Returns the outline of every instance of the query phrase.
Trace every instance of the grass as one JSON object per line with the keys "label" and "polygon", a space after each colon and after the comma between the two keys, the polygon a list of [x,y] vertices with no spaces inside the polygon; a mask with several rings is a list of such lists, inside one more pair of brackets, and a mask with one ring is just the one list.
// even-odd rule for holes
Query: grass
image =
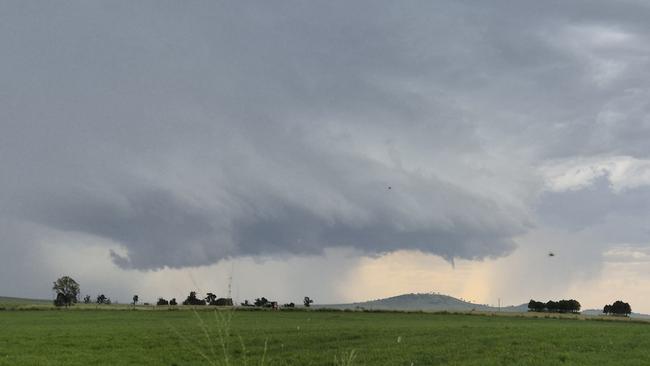
{"label": "grass", "polygon": [[650,365],[650,324],[641,322],[595,321],[531,317],[412,313],[297,311],[219,311],[105,311],[88,308],[84,311],[0,311],[0,365],[245,365],[441,365]]}
{"label": "grass", "polygon": [[22,307],[28,307],[39,306],[52,307],[52,300],[43,300],[29,299],[9,297],[0,297],[0,309],[16,309]]}

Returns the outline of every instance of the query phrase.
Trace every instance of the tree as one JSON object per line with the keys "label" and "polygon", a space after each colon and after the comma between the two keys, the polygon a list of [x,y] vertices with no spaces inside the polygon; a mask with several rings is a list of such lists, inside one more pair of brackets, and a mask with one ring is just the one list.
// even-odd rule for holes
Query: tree
{"label": "tree", "polygon": [[97,296],[96,301],[97,304],[105,304],[107,300],[107,297],[103,294],[101,294]]}
{"label": "tree", "polygon": [[550,312],[555,312],[559,310],[559,306],[558,302],[557,302],[550,300],[546,303],[546,309]]}
{"label": "tree", "polygon": [[260,298],[256,298],[254,302],[254,305],[257,307],[268,307],[270,303],[269,304],[269,300],[264,297]]}
{"label": "tree", "polygon": [[304,297],[303,303],[305,307],[310,307],[311,305],[314,301],[308,297]]}
{"label": "tree", "polygon": [[531,311],[536,311],[536,301],[532,299],[531,299],[528,304],[528,310]]}
{"label": "tree", "polygon": [[629,316],[632,312],[630,304],[625,302],[619,301],[621,304],[619,305],[620,313],[626,316]]}
{"label": "tree", "polygon": [[531,299],[528,305],[528,307],[529,311],[538,312],[542,312],[545,310],[546,304],[542,302],[536,301],[532,299]]}
{"label": "tree", "polygon": [[569,310],[569,304],[567,300],[560,300],[557,302],[557,306],[558,312],[563,313],[568,312]]}
{"label": "tree", "polygon": [[575,313],[579,312],[581,308],[581,304],[576,300],[572,299],[570,301],[569,299],[570,305],[570,310]]}
{"label": "tree", "polygon": [[610,305],[605,305],[603,309],[603,313],[606,313],[604,314],[608,315],[612,313],[612,306]]}
{"label": "tree", "polygon": [[624,303],[624,307],[623,310],[625,315],[629,316],[632,312],[631,307],[629,303]]}
{"label": "tree", "polygon": [[176,306],[177,304],[177,302],[175,298],[173,298],[169,301],[169,305],[172,306]]}
{"label": "tree", "polygon": [[159,297],[156,305],[158,306],[162,306],[169,305],[169,301],[165,300],[164,298],[160,297],[160,299]]}
{"label": "tree", "polygon": [[215,294],[211,293],[207,293],[205,299],[206,303],[209,305],[216,305],[217,296]]}
{"label": "tree", "polygon": [[54,301],[54,305],[58,307],[65,306],[66,306],[66,297],[62,293],[58,293],[55,300]]}
{"label": "tree", "polygon": [[241,306],[247,307],[251,307],[255,305],[251,304],[248,300],[245,300],[242,304],[241,302]]}
{"label": "tree", "polygon": [[54,281],[52,290],[56,293],[57,298],[54,305],[61,306],[65,305],[67,307],[72,304],[77,303],[80,290],[79,284],[75,280],[68,276],[64,276]]}
{"label": "tree", "polygon": [[603,311],[605,314],[620,315],[628,316],[630,315],[632,311],[630,306],[629,303],[628,303],[618,300],[619,301],[615,301],[612,305],[605,305]]}
{"label": "tree", "polygon": [[89,304],[91,303],[91,299],[90,295],[86,295],[83,300],[84,304]]}
{"label": "tree", "polygon": [[136,295],[134,295],[132,299],[133,299],[133,304],[134,308],[137,303],[139,299],[139,297],[136,293]]}
{"label": "tree", "polygon": [[186,299],[183,303],[183,305],[206,305],[206,301],[202,299],[197,298],[196,293],[195,291],[191,291],[187,298]]}

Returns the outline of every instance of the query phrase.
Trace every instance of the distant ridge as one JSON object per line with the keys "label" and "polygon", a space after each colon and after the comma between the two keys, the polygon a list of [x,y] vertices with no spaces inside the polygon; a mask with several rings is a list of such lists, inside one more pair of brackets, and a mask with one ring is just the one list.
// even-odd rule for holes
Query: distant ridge
{"label": "distant ridge", "polygon": [[51,304],[53,300],[39,299],[30,299],[26,298],[10,297],[6,297],[0,296],[0,304]]}
{"label": "distant ridge", "polygon": [[494,312],[498,311],[507,312],[527,312],[527,304],[515,306],[508,306],[500,308],[482,304],[477,304],[465,301],[451,296],[434,293],[411,293],[380,299],[362,302],[343,304],[319,305],[315,307],[341,309],[362,309],[375,310],[430,311],[473,311]]}
{"label": "distant ridge", "polygon": [[[595,309],[586,309],[581,312],[582,315],[595,316],[605,316],[602,311],[603,310]],[[630,318],[643,319],[650,319],[650,315],[641,313],[634,313],[634,312],[630,314]]]}

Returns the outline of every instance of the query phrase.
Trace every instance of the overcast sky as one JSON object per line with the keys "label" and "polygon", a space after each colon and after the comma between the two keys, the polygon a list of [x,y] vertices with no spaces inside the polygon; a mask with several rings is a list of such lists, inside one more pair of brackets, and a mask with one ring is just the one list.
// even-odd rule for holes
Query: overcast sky
{"label": "overcast sky", "polygon": [[533,299],[577,298],[586,307],[598,307],[619,299],[630,302],[634,310],[650,312],[650,28],[650,4],[646,1],[322,1],[141,1],[4,1],[0,10],[0,295],[51,298],[51,282],[65,274],[80,282],[83,294],[103,294],[126,302],[134,292],[148,302],[159,296],[183,298],[190,289],[226,295],[229,279],[235,300],[262,296],[296,302],[307,295],[322,303],[362,300],[404,293],[437,291],[478,302],[518,304]]}

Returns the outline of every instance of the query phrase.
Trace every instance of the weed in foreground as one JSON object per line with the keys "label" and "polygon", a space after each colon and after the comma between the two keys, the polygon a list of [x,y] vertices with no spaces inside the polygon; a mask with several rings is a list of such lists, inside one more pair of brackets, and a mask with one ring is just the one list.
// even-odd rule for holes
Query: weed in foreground
{"label": "weed in foreground", "polygon": [[[236,366],[240,365],[245,366],[249,366],[248,353],[244,339],[239,335],[236,337],[239,342],[241,356],[239,359],[234,356],[235,350],[232,346],[231,341],[233,337],[231,324],[234,310],[221,311],[217,310],[213,310],[212,327],[196,310],[192,310],[197,322],[206,343],[207,343],[209,352],[204,351],[198,344],[182,334],[177,329],[172,328],[175,333],[195,352],[201,356],[210,366]],[[268,341],[265,339],[263,353],[258,364],[260,366],[265,366],[267,361]]]}
{"label": "weed in foreground", "polygon": [[355,350],[351,350],[348,352],[343,352],[339,357],[335,356],[334,359],[334,364],[337,366],[349,366],[353,365],[355,360],[357,356],[357,354]]}
{"label": "weed in foreground", "polygon": [[[239,335],[233,335],[232,330],[232,321],[234,310],[216,310],[212,313],[213,317],[209,317],[207,322],[195,309],[193,312],[196,319],[204,340],[207,345],[207,352],[199,343],[183,335],[176,329],[172,327],[173,332],[190,347],[195,352],[199,355],[211,366],[244,366],[253,365],[266,366],[269,361],[267,358],[268,348],[268,339],[265,340],[262,354],[257,364],[249,363],[248,352],[244,339]],[[353,349],[334,356],[333,366],[353,366],[357,357],[357,352]],[[233,347],[230,340],[234,338],[237,339],[238,343],[237,347]],[[239,357],[235,356],[239,353]]]}

